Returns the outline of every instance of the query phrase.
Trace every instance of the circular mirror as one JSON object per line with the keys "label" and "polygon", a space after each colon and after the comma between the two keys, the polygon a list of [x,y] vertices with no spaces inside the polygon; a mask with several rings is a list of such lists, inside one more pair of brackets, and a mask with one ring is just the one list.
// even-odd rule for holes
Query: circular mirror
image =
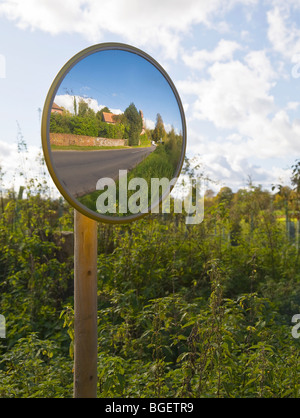
{"label": "circular mirror", "polygon": [[42,142],[45,159],[50,173],[58,189],[70,204],[83,214],[95,220],[110,223],[126,223],[142,217],[151,212],[157,212],[171,191],[180,173],[184,159],[186,144],[186,127],[184,113],[180,98],[172,81],[162,67],[153,59],[142,51],[128,45],[112,43],[105,43],[88,48],[75,55],[60,71],[51,85],[45,103],[42,120]]}

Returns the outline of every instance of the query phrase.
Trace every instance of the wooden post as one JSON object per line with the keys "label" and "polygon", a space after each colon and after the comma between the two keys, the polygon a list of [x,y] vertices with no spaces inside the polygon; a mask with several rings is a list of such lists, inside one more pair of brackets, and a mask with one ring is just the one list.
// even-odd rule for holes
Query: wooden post
{"label": "wooden post", "polygon": [[75,209],[74,214],[74,316],[74,329],[75,333],[74,342],[74,398],[97,398],[97,222],[83,215]]}

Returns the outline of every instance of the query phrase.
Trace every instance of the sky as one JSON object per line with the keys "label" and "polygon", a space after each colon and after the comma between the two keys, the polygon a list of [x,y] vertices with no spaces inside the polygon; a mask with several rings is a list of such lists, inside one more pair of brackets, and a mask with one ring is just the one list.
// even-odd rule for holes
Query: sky
{"label": "sky", "polygon": [[118,114],[123,113],[130,104],[134,103],[138,111],[142,110],[146,123],[146,127],[152,130],[155,126],[157,114],[161,115],[167,130],[173,126],[178,133],[182,130],[182,120],[176,98],[166,78],[153,64],[143,57],[135,53],[119,49],[97,51],[82,59],[66,74],[60,85],[55,98],[55,103],[74,113],[74,97],[78,100],[85,100],[95,112],[107,106],[112,112]]}
{"label": "sky", "polygon": [[[300,0],[185,0],[144,1],[132,0],[112,0],[105,2],[88,0],[0,0],[0,162],[6,183],[20,163],[20,156],[17,152],[17,139],[23,138],[28,148],[28,163],[32,173],[38,168],[34,158],[41,146],[40,117],[49,87],[62,66],[79,51],[94,44],[105,42],[121,42],[139,48],[154,58],[168,73],[178,91],[184,107],[187,126],[187,156],[200,162],[207,175],[213,180],[212,187],[219,188],[226,185],[235,190],[246,186],[250,178],[254,184],[270,190],[272,184],[288,184],[292,166],[300,156]],[[15,175],[15,183],[22,182],[21,178]]]}

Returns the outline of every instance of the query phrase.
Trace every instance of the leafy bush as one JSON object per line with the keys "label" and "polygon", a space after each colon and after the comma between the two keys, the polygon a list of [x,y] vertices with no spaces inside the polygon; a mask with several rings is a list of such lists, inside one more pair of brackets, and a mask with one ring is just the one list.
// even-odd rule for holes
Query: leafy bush
{"label": "leafy bush", "polygon": [[52,341],[39,339],[36,333],[31,333],[24,337],[19,339],[12,349],[6,352],[2,357],[0,364],[3,368],[0,369],[0,398],[25,398],[72,397],[72,386],[73,382],[71,377],[72,363],[62,355],[58,346]]}
{"label": "leafy bush", "polygon": [[[297,237],[291,237],[274,212],[272,195],[254,187],[232,194],[227,190],[214,197],[207,197],[204,221],[199,225],[187,226],[183,214],[158,215],[152,214],[140,221],[121,226],[98,224],[98,397],[228,397],[238,398],[271,397],[286,398],[299,397],[299,341],[291,336],[291,317],[300,310],[299,244]],[[3,197],[0,217],[0,313],[6,317],[6,338],[0,341],[0,396],[4,398],[39,397],[71,397],[74,329],[73,296],[73,253],[65,248],[62,231],[73,231],[73,210],[67,204],[45,197],[34,182],[28,182],[25,198],[12,192]],[[163,146],[156,154],[162,157],[167,151]]]}

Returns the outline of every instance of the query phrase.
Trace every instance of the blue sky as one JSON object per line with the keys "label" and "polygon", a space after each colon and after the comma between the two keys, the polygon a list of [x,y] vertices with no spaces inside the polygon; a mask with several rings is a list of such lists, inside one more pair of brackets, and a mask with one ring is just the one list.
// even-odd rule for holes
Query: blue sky
{"label": "blue sky", "polygon": [[91,0],[0,0],[0,164],[6,174],[4,179],[7,183],[18,164],[16,149],[18,123],[29,148],[28,158],[31,172],[35,166],[32,159],[41,147],[39,109],[42,109],[49,87],[61,67],[73,56],[86,47],[103,42],[118,42],[130,44],[145,51],[163,66],[175,84],[184,106],[187,123],[187,156],[200,160],[207,175],[216,181],[215,189],[227,184],[235,190],[246,185],[250,175],[255,185],[262,184],[266,189],[279,182],[286,183],[290,176],[290,167],[300,156],[300,0],[188,0],[184,2],[176,0],[155,0],[139,2],[135,0],[111,0],[107,2]]}
{"label": "blue sky", "polygon": [[179,132],[183,130],[179,108],[174,94],[168,82],[162,73],[151,63],[140,55],[119,49],[119,50],[104,50],[95,52],[79,61],[68,73],[64,78],[59,88],[55,102],[73,112],[73,101],[71,96],[87,100],[96,112],[106,105],[112,112],[121,113],[132,103],[136,105],[137,110],[142,110],[148,127],[154,128],[157,114],[161,115],[166,126],[173,126]]}

